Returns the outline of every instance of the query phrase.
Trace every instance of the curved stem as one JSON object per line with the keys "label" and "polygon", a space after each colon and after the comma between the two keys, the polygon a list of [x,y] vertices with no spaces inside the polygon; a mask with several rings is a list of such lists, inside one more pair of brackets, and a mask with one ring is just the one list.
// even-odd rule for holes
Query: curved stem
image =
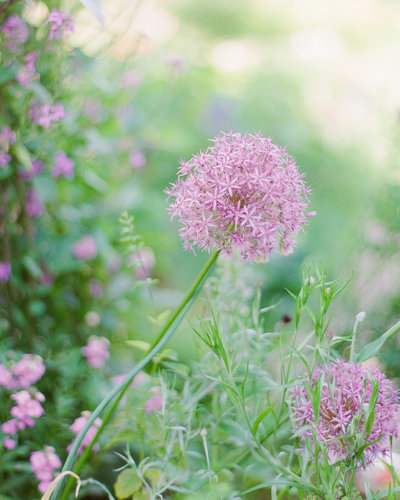
{"label": "curved stem", "polygon": [[[90,446],[92,447],[114,412],[118,403],[138,372],[144,368],[165,345],[174,333],[202,287],[208,274],[221,251],[216,251],[208,260],[186,295],[174,312],[167,321],[153,345],[146,355],[100,403],[90,416],[85,426],[77,436],[62,469],[62,472],[70,470],[77,455],[77,452],[87,432],[96,419],[111,402],[114,398],[118,396],[117,400],[105,417],[104,421],[97,433]],[[63,480],[58,485],[54,493],[53,500],[58,500],[62,489]],[[89,451],[87,454],[83,455],[79,465],[81,469],[89,455]],[[65,499],[68,491],[63,496]]]}

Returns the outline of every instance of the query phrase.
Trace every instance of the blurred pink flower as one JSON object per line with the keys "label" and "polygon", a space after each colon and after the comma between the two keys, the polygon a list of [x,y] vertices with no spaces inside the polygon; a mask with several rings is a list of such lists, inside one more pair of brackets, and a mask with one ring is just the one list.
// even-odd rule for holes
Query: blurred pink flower
{"label": "blurred pink flower", "polygon": [[28,214],[32,217],[36,218],[41,216],[43,214],[44,210],[44,206],[38,195],[37,191],[33,188],[29,189],[28,194],[26,205],[26,210]]}
{"label": "blurred pink flower", "polygon": [[6,449],[11,450],[15,448],[16,446],[16,441],[8,436],[5,436],[3,440],[4,446]]}
{"label": "blurred pink flower", "polygon": [[17,81],[22,85],[27,88],[33,79],[39,79],[39,75],[36,72],[34,64],[39,54],[39,51],[35,51],[25,56],[25,62],[26,62],[25,66],[21,67],[16,76]]}
{"label": "blurred pink flower", "polygon": [[0,386],[2,386],[8,389],[16,389],[17,387],[13,378],[12,373],[8,370],[6,366],[0,364]]}
{"label": "blurred pink flower", "polygon": [[1,262],[0,260],[0,282],[6,283],[9,279],[11,272],[12,269],[11,264],[10,262]]}
{"label": "blurred pink flower", "polygon": [[21,169],[19,172],[20,177],[25,181],[27,181],[31,180],[34,176],[39,174],[43,172],[44,167],[43,163],[39,160],[35,159],[33,159],[31,163],[31,168],[29,169]]}
{"label": "blurred pink flower", "polygon": [[11,398],[18,404],[11,408],[11,415],[20,421],[24,426],[33,427],[35,422],[34,422],[33,418],[37,418],[41,416],[44,412],[44,410],[40,403],[45,399],[42,393],[37,392],[33,395],[26,390],[23,390],[11,395]]}
{"label": "blurred pink flower", "polygon": [[15,52],[18,46],[25,43],[28,39],[29,33],[26,23],[16,14],[11,14],[2,26],[1,30],[7,35],[8,39],[7,43],[7,47],[13,52]]}
{"label": "blurred pink flower", "polygon": [[144,409],[145,413],[149,414],[153,414],[156,410],[160,410],[163,406],[163,399],[161,395],[157,394],[156,394],[146,401],[144,405]]}
{"label": "blurred pink flower", "polygon": [[2,150],[0,150],[0,168],[2,168],[6,166],[11,160],[11,156]]}
{"label": "blurred pink flower", "polygon": [[19,387],[27,388],[36,383],[43,375],[45,371],[45,366],[41,357],[37,355],[31,354],[24,354],[20,360],[12,367],[12,372],[15,378],[17,379]]}
{"label": "blurred pink flower", "polygon": [[55,156],[55,165],[53,168],[51,173],[52,177],[57,177],[62,176],[68,179],[74,179],[74,169],[75,161],[67,156],[63,151],[58,151]]}
{"label": "blurred pink flower", "polygon": [[39,482],[38,490],[43,494],[48,488],[55,476],[54,471],[62,466],[61,461],[55,451],[54,447],[49,446],[45,446],[43,451],[36,451],[31,453],[30,458],[30,462],[31,468]]}
{"label": "blurred pink flower", "polygon": [[71,14],[63,13],[59,9],[53,8],[48,17],[46,24],[50,23],[50,27],[49,40],[57,39],[61,39],[65,38],[65,32],[74,32],[74,22],[73,18]]}
{"label": "blurred pink flower", "polygon": [[[92,441],[96,434],[98,429],[101,426],[102,422],[101,418],[96,418],[93,425],[89,428],[80,446],[79,446],[77,454],[81,454],[84,448],[88,446]],[[90,412],[84,411],[81,416],[76,419],[70,427],[70,430],[75,433],[75,436],[79,434],[86,424],[90,416]],[[73,444],[75,440],[74,440],[68,445],[67,450],[69,453],[72,448]],[[99,445],[97,443],[93,446],[93,450],[96,451],[99,449]]]}
{"label": "blurred pink flower", "polygon": [[21,429],[21,426],[23,429],[23,425],[22,427],[20,422],[16,419],[10,419],[2,424],[1,427],[2,431],[6,434],[13,435],[17,433],[17,431]]}
{"label": "blurred pink flower", "polygon": [[139,150],[132,150],[129,156],[129,161],[131,166],[137,169],[143,168],[146,164],[146,158],[143,153]]}
{"label": "blurred pink flower", "polygon": [[131,254],[128,259],[129,264],[138,264],[140,265],[137,267],[135,266],[135,275],[138,280],[144,280],[149,277],[150,272],[153,267],[155,263],[155,257],[153,252],[151,248],[147,247],[143,247],[138,250],[137,253]]}
{"label": "blurred pink flower", "polygon": [[[132,382],[129,386],[131,388],[138,387],[144,384],[144,383],[146,379],[146,374],[142,371],[140,371],[134,378]],[[116,385],[117,385],[125,378],[127,374],[125,373],[112,377],[112,382]]]}
{"label": "blurred pink flower", "polygon": [[97,368],[102,368],[104,365],[107,359],[109,359],[110,355],[108,351],[109,341],[104,337],[91,336],[88,341],[88,344],[84,347],[81,348],[81,352],[87,359],[88,365]]}
{"label": "blurred pink flower", "polygon": [[44,128],[49,128],[52,123],[66,117],[65,111],[61,102],[56,102],[53,107],[48,103],[42,105],[36,100],[32,105],[30,111],[30,117],[33,123],[36,123]]}
{"label": "blurred pink flower", "polygon": [[78,259],[82,260],[86,260],[95,258],[97,254],[97,247],[96,243],[94,239],[91,235],[86,235],[76,242],[72,247],[72,252],[74,256]]}
{"label": "blurred pink flower", "polygon": [[7,152],[9,148],[9,144],[15,144],[16,142],[16,136],[15,132],[12,131],[9,126],[5,125],[3,128],[0,132],[0,144],[2,148]]}

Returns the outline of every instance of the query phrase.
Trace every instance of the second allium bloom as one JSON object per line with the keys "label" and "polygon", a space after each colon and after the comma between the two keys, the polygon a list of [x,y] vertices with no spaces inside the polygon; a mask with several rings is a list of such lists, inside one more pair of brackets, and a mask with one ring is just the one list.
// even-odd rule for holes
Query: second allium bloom
{"label": "second allium bloom", "polygon": [[243,260],[267,260],[270,254],[277,250],[284,254],[290,253],[294,243],[295,236],[313,213],[306,214],[310,189],[305,184],[294,159],[286,153],[286,148],[273,145],[271,138],[265,138],[258,134],[222,133],[213,140],[214,145],[206,150],[181,163],[178,181],[167,190],[168,197],[173,199],[168,211],[172,217],[178,216],[183,226],[180,230],[185,248],[193,250],[194,245],[207,250],[220,250],[229,255],[235,250],[239,250]]}

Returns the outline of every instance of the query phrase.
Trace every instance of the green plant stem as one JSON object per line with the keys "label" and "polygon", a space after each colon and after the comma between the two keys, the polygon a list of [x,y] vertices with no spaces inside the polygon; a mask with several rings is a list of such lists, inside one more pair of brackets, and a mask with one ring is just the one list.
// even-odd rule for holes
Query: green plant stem
{"label": "green plant stem", "polygon": [[[62,472],[70,470],[77,455],[77,452],[87,432],[94,422],[111,402],[114,398],[118,396],[118,398],[105,417],[103,422],[90,446],[92,447],[110,419],[116,408],[118,403],[138,372],[144,368],[165,345],[174,333],[202,287],[208,274],[221,251],[216,251],[208,260],[186,295],[182,301],[167,321],[156,340],[146,355],[125,377],[101,402],[92,413],[83,429],[77,436],[62,469]],[[53,500],[57,500],[60,496],[64,481],[62,480],[58,485],[53,495]],[[89,452],[81,457],[80,468],[81,469],[89,456]],[[63,499],[67,497],[68,491],[63,495]]]}

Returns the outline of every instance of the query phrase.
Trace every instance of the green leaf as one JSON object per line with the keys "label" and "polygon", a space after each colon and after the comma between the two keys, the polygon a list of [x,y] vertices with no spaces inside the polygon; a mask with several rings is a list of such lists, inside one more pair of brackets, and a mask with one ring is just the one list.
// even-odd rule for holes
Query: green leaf
{"label": "green leaf", "polygon": [[257,431],[259,426],[264,418],[270,413],[273,408],[273,406],[270,406],[258,416],[254,423],[252,427],[253,434],[256,434]]}
{"label": "green leaf", "polygon": [[126,343],[127,344],[130,346],[138,349],[145,352],[149,350],[150,346],[150,344],[144,341],[138,340],[127,340]]}
{"label": "green leaf", "polygon": [[115,494],[118,499],[123,499],[127,498],[135,493],[141,486],[141,480],[136,471],[131,468],[124,469],[118,476],[117,480],[114,486]]}

